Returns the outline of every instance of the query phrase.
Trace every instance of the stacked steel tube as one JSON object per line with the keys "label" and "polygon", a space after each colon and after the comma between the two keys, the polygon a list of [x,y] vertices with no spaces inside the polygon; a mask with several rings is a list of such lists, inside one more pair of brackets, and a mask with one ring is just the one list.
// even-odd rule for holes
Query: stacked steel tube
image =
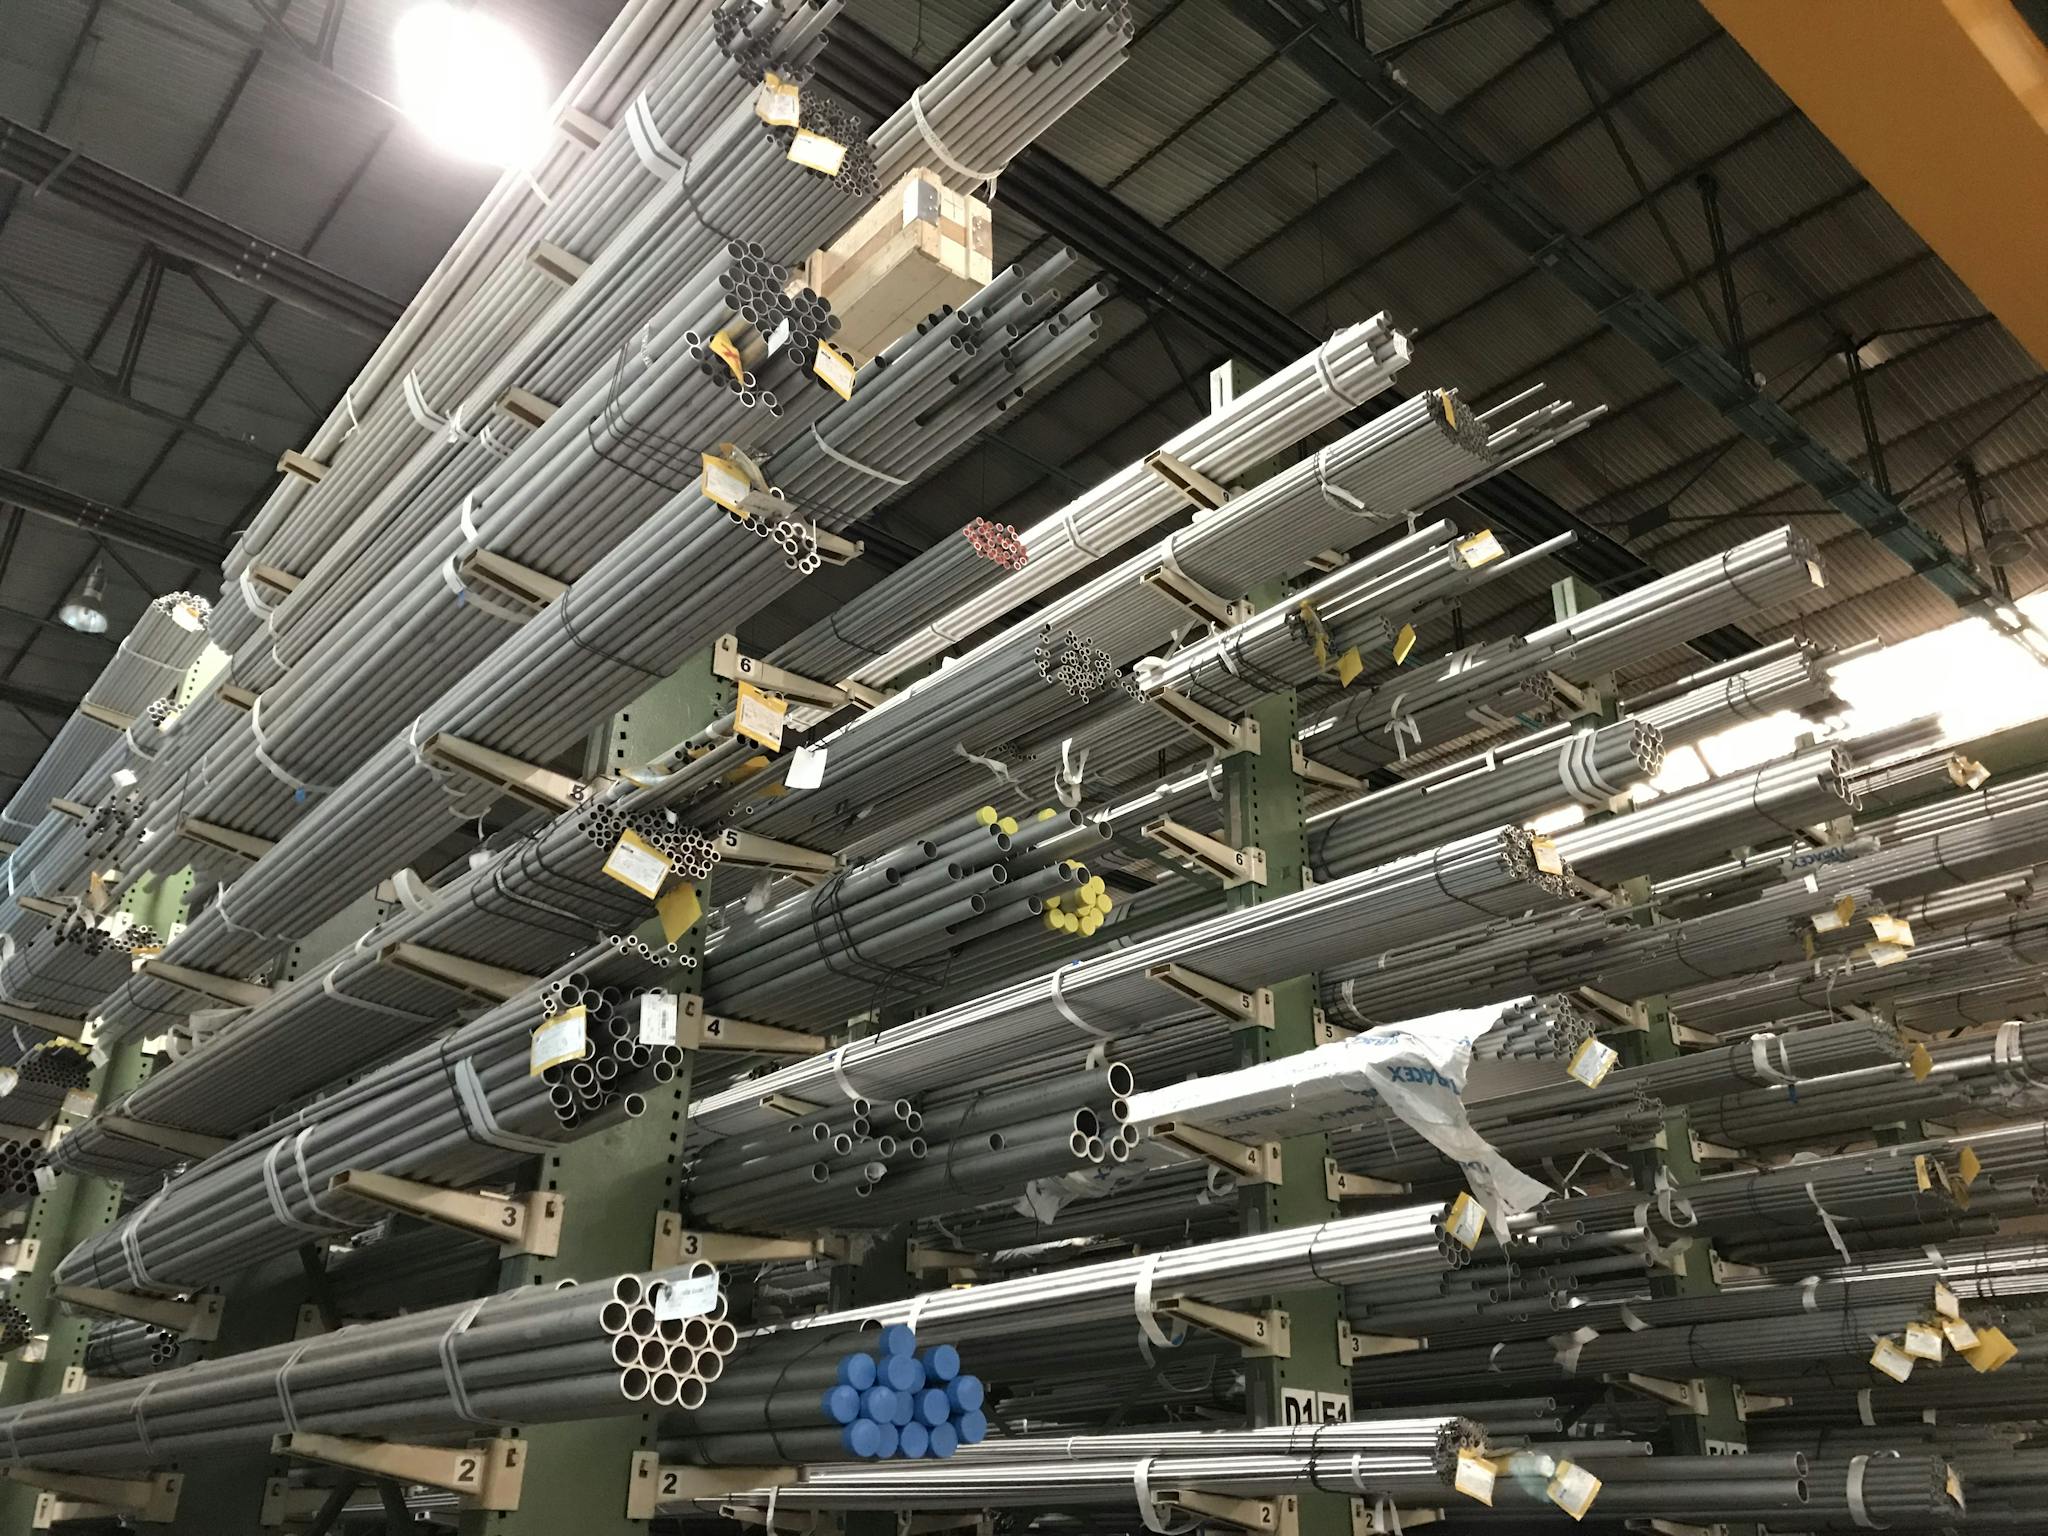
{"label": "stacked steel tube", "polygon": [[945,1343],[920,1349],[913,1329],[894,1323],[869,1336],[796,1337],[744,1344],[720,1380],[716,1399],[670,1421],[674,1437],[663,1441],[663,1455],[705,1465],[815,1464],[839,1461],[944,1460],[988,1435],[982,1381],[962,1368],[961,1353]]}
{"label": "stacked steel tube", "polygon": [[352,1320],[375,1318],[485,1295],[497,1288],[501,1263],[499,1246],[466,1232],[433,1224],[409,1224],[393,1217],[357,1239],[345,1249],[329,1251],[327,1270],[329,1289],[339,1316]]}
{"label": "stacked steel tube", "polygon": [[177,1334],[159,1326],[122,1319],[95,1324],[88,1334],[82,1364],[88,1378],[104,1379],[144,1377],[178,1363],[182,1344]]}
{"label": "stacked steel tube", "polygon": [[1495,1023],[1473,1041],[1474,1056],[1481,1059],[1536,1059],[1569,1061],[1596,1030],[1593,1016],[1564,995],[1547,995],[1504,1007]]}
{"label": "stacked steel tube", "polygon": [[0,1138],[0,1210],[12,1210],[27,1206],[40,1192],[35,1171],[45,1163],[44,1143],[42,1137]]}
{"label": "stacked steel tube", "polygon": [[[357,1232],[383,1218],[383,1210],[332,1186],[350,1171],[382,1172],[460,1188],[475,1184],[559,1144],[645,1110],[639,1090],[674,1080],[676,1048],[639,1044],[639,1014],[627,987],[608,988],[582,970],[611,962],[609,950],[574,958],[558,975],[437,1041],[420,1047],[197,1164],[60,1260],[62,1282],[152,1293],[200,1289],[266,1255],[288,1253],[313,1233],[336,1235]],[[535,1033],[570,1006],[582,1007],[581,1055],[537,1071]]]}
{"label": "stacked steel tube", "polygon": [[1103,1070],[1065,1072],[1009,1088],[879,1104],[862,1100],[714,1143],[692,1161],[684,1203],[694,1219],[716,1227],[747,1229],[863,1228],[888,1226],[912,1216],[931,1216],[1004,1198],[1032,1179],[1056,1177],[1129,1158],[1133,1137],[1124,1122],[1133,1081],[1127,1068],[1114,1063]]}
{"label": "stacked steel tube", "polygon": [[1690,745],[1745,721],[1766,719],[1785,711],[1822,718],[1841,709],[1825,664],[1834,659],[1803,640],[1786,640],[1730,660],[1695,670],[1672,682],[1621,701],[1622,712],[1657,728],[1668,750]]}
{"label": "stacked steel tube", "polygon": [[49,1123],[65,1105],[68,1094],[88,1088],[94,1068],[88,1048],[69,1039],[44,1041],[34,1045],[9,1069],[14,1075],[13,1085],[0,1099],[0,1114],[10,1123],[27,1127],[41,1127]]}
{"label": "stacked steel tube", "polygon": [[0,1355],[10,1354],[24,1345],[33,1337],[34,1327],[29,1315],[11,1302],[0,1302]]}
{"label": "stacked steel tube", "polygon": [[[235,1355],[0,1410],[0,1436],[14,1465],[68,1471],[139,1469],[261,1445],[277,1434],[459,1435],[487,1425],[544,1423],[645,1411],[642,1404],[672,1407],[703,1394],[706,1372],[714,1374],[737,1340],[707,1265],[692,1271],[623,1276],[592,1284],[526,1289]],[[702,1345],[687,1342],[692,1322],[704,1324]],[[692,1306],[696,1313],[664,1318],[663,1313]]]}
{"label": "stacked steel tube", "polygon": [[984,805],[852,870],[833,874],[805,893],[753,916],[738,916],[707,942],[704,993],[712,1010],[794,1024],[823,1023],[847,1017],[877,998],[899,998],[929,991],[945,978],[955,951],[1044,913],[1046,899],[1076,894],[1091,878],[1082,858],[1106,839],[1104,833],[1073,811],[1018,822]]}
{"label": "stacked steel tube", "polygon": [[1455,915],[1493,912],[1503,916],[1574,900],[1563,879],[1538,870],[1527,833],[1506,828],[1165,934],[844,1046],[829,1059],[792,1065],[693,1104],[688,1128],[694,1142],[772,1125],[776,1115],[762,1106],[766,1096],[858,1093],[878,1103],[945,1083],[969,1065],[998,1083],[1007,1072],[1062,1056],[1099,1039],[1118,1039],[1118,1055],[1130,1060],[1121,1041],[1203,1011],[1177,1005],[1146,972],[1162,964],[1185,963],[1230,986],[1251,987],[1320,968],[1355,947],[1359,930],[1396,940],[1434,930]]}
{"label": "stacked steel tube", "polygon": [[1310,816],[1308,823],[1309,846],[1319,877],[1333,878],[1501,821],[1524,822],[1562,805],[1575,804],[1603,810],[1636,785],[1654,777],[1662,765],[1664,746],[1656,726],[1636,718],[1573,733],[1556,729],[1509,742],[1505,747],[1409,778],[1393,788],[1367,793]]}

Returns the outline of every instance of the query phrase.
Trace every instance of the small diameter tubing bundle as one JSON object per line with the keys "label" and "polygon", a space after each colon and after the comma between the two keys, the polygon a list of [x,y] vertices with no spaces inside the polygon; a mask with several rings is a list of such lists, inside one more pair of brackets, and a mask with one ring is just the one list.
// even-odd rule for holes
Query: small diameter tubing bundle
{"label": "small diameter tubing bundle", "polygon": [[1680,1513],[1692,1519],[1718,1523],[1761,1520],[1775,1528],[1782,1524],[1805,1529],[1811,1524],[1809,1465],[1798,1453],[1725,1455],[1648,1455],[1638,1443],[1572,1440],[1506,1455],[1498,1460],[1491,1505],[1460,1498],[1446,1513],[1455,1521],[1512,1522],[1520,1529],[1541,1521],[1566,1529],[1577,1528],[1573,1515],[1550,1492],[1554,1476],[1567,1464],[1600,1480],[1582,1516],[1589,1521],[1668,1519]]}
{"label": "small diameter tubing bundle", "polygon": [[1418,1206],[1375,1215],[1338,1220],[953,1290],[928,1293],[900,1302],[794,1320],[784,1328],[754,1335],[763,1339],[815,1329],[844,1330],[874,1323],[914,1322],[920,1337],[962,1342],[1028,1336],[1096,1322],[1118,1322],[1127,1333],[1134,1310],[1159,1329],[1153,1306],[1181,1296],[1227,1302],[1318,1283],[1340,1286],[1370,1275],[1390,1278],[1439,1272],[1470,1260],[1470,1252],[1444,1230],[1442,1206]]}
{"label": "small diameter tubing bundle", "polygon": [[719,1383],[716,1400],[669,1420],[663,1455],[703,1465],[754,1465],[900,1459],[950,1459],[960,1447],[979,1443],[988,1432],[981,1378],[963,1371],[960,1353],[947,1343],[920,1349],[914,1331],[894,1323],[873,1336],[786,1337],[743,1345]]}
{"label": "small diameter tubing bundle", "polygon": [[[1187,507],[1186,497],[1165,479],[1137,460],[1021,534],[1027,560],[1021,570],[1006,572],[976,554],[963,539],[941,542],[772,654],[774,663],[807,675],[882,684],[970,637]],[[1160,451],[1225,485],[1388,386],[1411,358],[1407,339],[1380,315],[1340,330],[1328,342],[1161,445]]]}
{"label": "small diameter tubing bundle", "polygon": [[[10,1124],[37,1129],[49,1123],[64,1106],[68,1094],[88,1088],[94,1067],[89,1050],[79,1042],[63,1039],[35,1043],[11,1068],[0,1069],[0,1112]],[[0,1182],[5,1182],[5,1160],[13,1150],[25,1153],[31,1150],[15,1142],[0,1144]]]}
{"label": "small diameter tubing bundle", "polygon": [[178,1335],[167,1329],[135,1321],[115,1320],[95,1324],[87,1337],[82,1367],[89,1379],[132,1378],[144,1377],[179,1362],[181,1342]]}
{"label": "small diameter tubing bundle", "polygon": [[1570,1061],[1578,1049],[1596,1033],[1593,1016],[1566,995],[1548,995],[1514,1003],[1502,1009],[1496,1022],[1474,1040],[1474,1056],[1479,1059],[1524,1059]]}
{"label": "small diameter tubing bundle", "polygon": [[27,1207],[40,1192],[35,1172],[45,1160],[43,1137],[0,1138],[0,1211]]}
{"label": "small diameter tubing bundle", "polygon": [[1660,770],[1665,750],[1657,727],[1633,718],[1612,724],[1535,741],[1512,741],[1497,749],[1411,778],[1392,788],[1370,792],[1308,817],[1309,849],[1319,878],[1332,878],[1502,822],[1525,822],[1544,812],[1573,802],[1600,811]]}
{"label": "small diameter tubing bundle", "polygon": [[1033,1179],[1055,1177],[1128,1158],[1132,1139],[1123,1122],[1133,1078],[1127,1068],[1114,1062],[1105,1069],[1062,1073],[1012,1087],[875,1105],[861,1100],[711,1144],[691,1164],[684,1204],[694,1220],[716,1227],[760,1231],[882,1227],[913,1217],[933,1216],[1010,1197]]}
{"label": "small diameter tubing bundle", "polygon": [[875,995],[896,996],[926,991],[946,977],[954,952],[1043,913],[1045,900],[1077,895],[1091,878],[1078,858],[1106,841],[1105,833],[1072,810],[1023,825],[985,805],[860,866],[828,877],[813,889],[752,919],[737,917],[707,942],[704,994],[713,1011],[795,1025],[824,1024],[845,1018]]}
{"label": "small diameter tubing bundle", "polygon": [[[276,1434],[458,1435],[486,1426],[543,1423],[645,1411],[643,1402],[666,1408],[703,1401],[707,1370],[714,1375],[736,1340],[709,1265],[689,1270],[625,1276],[592,1284],[524,1289],[243,1353],[0,1411],[0,1451],[13,1466],[78,1471],[147,1468],[265,1444]],[[646,1364],[658,1350],[662,1365]]]}
{"label": "small diameter tubing bundle", "polygon": [[[1257,1496],[1323,1489],[1370,1498],[1444,1498],[1460,1441],[1476,1434],[1476,1427],[1457,1420],[1418,1420],[1249,1430],[1159,1431],[992,1440],[959,1457],[951,1467],[813,1469],[797,1484],[773,1491],[778,1507],[805,1509],[881,1508],[907,1510],[1031,1507],[1140,1509],[1149,1521],[1167,1522],[1149,1503],[1153,1489],[1195,1488],[1208,1492]],[[728,1497],[728,1506],[762,1509],[771,1492],[765,1489]]]}
{"label": "small diameter tubing bundle", "polygon": [[[423,756],[421,746],[444,734],[531,761],[547,761],[582,737],[589,723],[622,706],[687,656],[771,601],[799,579],[794,565],[768,536],[767,518],[739,518],[705,499],[694,484],[598,563],[560,599],[513,632],[495,653],[317,806],[168,948],[166,958],[202,969],[232,969],[273,951],[284,924],[304,932],[440,834],[452,812],[474,815],[478,798],[473,782]],[[836,528],[866,513],[892,486],[867,470],[911,479],[987,425],[1002,405],[1092,339],[1093,323],[1070,323],[1056,336],[1043,324],[1006,348],[967,355],[948,346],[975,311],[1031,279],[1008,272],[965,308],[907,343],[886,370],[864,369],[851,399],[828,412],[819,430],[776,460],[776,483],[795,507]],[[104,1013],[112,1036],[137,1026],[147,1005],[173,1006],[152,996],[112,1001]],[[914,433],[893,406],[922,412]]]}
{"label": "small diameter tubing bundle", "polygon": [[1967,1523],[1963,1507],[1949,1492],[1950,1466],[1941,1456],[1908,1451],[1888,1450],[1846,1457],[1825,1455],[1814,1460],[1809,1478],[1810,1498],[1800,1522],[1825,1531],[1867,1530],[1876,1527],[1925,1530]]}
{"label": "small diameter tubing bundle", "polygon": [[708,1139],[773,1125],[779,1116],[764,1101],[779,1094],[821,1104],[858,1094],[877,1102],[939,1086],[991,1081],[1001,1072],[1064,1055],[1079,1045],[1141,1033],[1194,1011],[1176,1008],[1147,969],[1180,962],[1233,987],[1249,988],[1323,968],[1354,948],[1358,934],[1416,936],[1468,916],[1503,916],[1574,900],[1562,878],[1538,871],[1526,832],[1504,828],[1150,939],[845,1045],[824,1058],[794,1064],[695,1103],[688,1124],[693,1139]]}
{"label": "small diameter tubing bundle", "polygon": [[1842,710],[1825,666],[1829,656],[1807,642],[1789,639],[1736,658],[1699,669],[1660,688],[1621,701],[1621,713],[1657,728],[1668,752],[1695,743],[1745,721],[1767,718],[1786,711],[1822,717]]}
{"label": "small diameter tubing bundle", "polygon": [[1533,632],[1457,652],[1439,661],[1408,665],[1395,677],[1350,700],[1300,734],[1305,751],[1366,772],[1420,748],[1463,734],[1474,722],[1497,723],[1502,717],[1552,708],[1556,702],[1546,675],[1556,672],[1582,681],[1683,642],[1722,624],[1748,621],[1809,593],[1823,582],[1809,543],[1782,528]]}
{"label": "small diameter tubing bundle", "polygon": [[[163,942],[155,930],[117,909],[104,915],[93,912],[84,900],[72,899],[63,918],[35,917],[44,928],[21,942],[0,944],[0,1001],[78,1019],[78,1034],[94,998],[132,971],[136,951],[154,951]],[[15,1036],[0,1038],[0,1055],[6,1054],[6,1045],[41,1037],[38,1027],[21,1023]]]}
{"label": "small diameter tubing bundle", "polygon": [[1629,813],[1557,834],[1557,847],[1588,879],[1613,880],[1644,876],[1655,878],[1694,868],[1735,848],[1786,836],[1801,837],[1805,828],[1851,814],[1855,807],[1844,780],[1848,759],[1839,747],[1821,747],[1652,800]]}
{"label": "small diameter tubing bundle", "polygon": [[[414,945],[528,973],[538,957],[573,953],[589,945],[598,932],[633,927],[645,919],[646,897],[602,872],[604,863],[627,830],[663,855],[682,878],[702,878],[716,862],[716,848],[692,830],[672,827],[659,815],[624,818],[605,805],[585,805],[566,814],[443,887],[422,895],[402,881],[412,900],[357,942],[214,1032],[204,1044],[154,1074],[108,1109],[135,1120],[213,1135],[236,1135],[263,1122],[278,1105],[359,1070],[440,1026],[468,996],[409,967],[399,945]],[[53,1149],[56,1167],[126,1178],[172,1166],[181,1155],[105,1128],[96,1117]],[[152,1018],[153,1025],[169,1025],[185,1017],[180,1008]],[[135,977],[127,996],[158,985],[151,978]],[[666,955],[646,958],[643,968],[666,969]]]}
{"label": "small diameter tubing bundle", "polygon": [[33,1337],[34,1330],[33,1323],[28,1314],[10,1302],[0,1302],[0,1355],[10,1354],[24,1345]]}
{"label": "small diameter tubing bundle", "polygon": [[[266,1255],[289,1252],[313,1234],[337,1235],[373,1226],[386,1212],[332,1186],[350,1171],[376,1171],[464,1188],[645,1107],[638,1090],[674,1080],[680,1055],[675,1047],[638,1044],[639,1010],[634,996],[572,970],[546,987],[536,987],[438,1041],[422,1046],[205,1160],[75,1249],[58,1264],[62,1283],[149,1292],[198,1290]],[[537,1064],[536,1030],[552,1023],[575,1058]]]}
{"label": "small diameter tubing bundle", "polygon": [[[195,594],[175,592],[153,599],[85,694],[81,705],[131,718],[144,715],[152,703],[174,693],[206,644],[210,605]],[[126,728],[86,713],[73,713],[0,812],[0,835],[17,844],[54,816],[49,803],[54,798],[82,799],[93,804],[106,785],[87,781],[89,771]]]}

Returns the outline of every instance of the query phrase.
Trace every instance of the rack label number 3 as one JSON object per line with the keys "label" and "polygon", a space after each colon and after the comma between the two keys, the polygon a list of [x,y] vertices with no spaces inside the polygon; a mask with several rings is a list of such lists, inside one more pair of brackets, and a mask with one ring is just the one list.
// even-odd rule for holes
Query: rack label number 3
{"label": "rack label number 3", "polygon": [[1348,1394],[1315,1391],[1307,1389],[1282,1388],[1282,1424],[1291,1427],[1307,1425],[1350,1422],[1351,1403]]}

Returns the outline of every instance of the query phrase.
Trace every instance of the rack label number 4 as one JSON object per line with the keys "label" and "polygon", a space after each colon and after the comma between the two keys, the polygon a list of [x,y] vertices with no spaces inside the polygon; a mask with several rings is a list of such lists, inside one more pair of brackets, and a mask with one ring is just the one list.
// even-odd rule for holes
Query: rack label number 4
{"label": "rack label number 4", "polygon": [[1348,1394],[1316,1391],[1307,1389],[1282,1388],[1282,1423],[1290,1428],[1305,1425],[1343,1423],[1350,1421],[1351,1402]]}

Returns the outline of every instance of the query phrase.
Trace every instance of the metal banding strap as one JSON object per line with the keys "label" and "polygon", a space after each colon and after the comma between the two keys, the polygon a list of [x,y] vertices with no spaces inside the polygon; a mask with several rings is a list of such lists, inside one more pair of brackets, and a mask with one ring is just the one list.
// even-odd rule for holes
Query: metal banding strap
{"label": "metal banding strap", "polygon": [[1176,1320],[1172,1333],[1160,1328],[1151,1292],[1161,1254],[1155,1253],[1144,1256],[1140,1263],[1133,1290],[1133,1310],[1144,1338],[1160,1348],[1176,1348],[1185,1337],[1185,1327]]}
{"label": "metal banding strap", "polygon": [[546,1154],[559,1150],[556,1143],[506,1130],[500,1126],[492,1112],[485,1091],[471,1059],[466,1056],[453,1063],[453,1076],[457,1100],[467,1130],[474,1139],[510,1151]]}
{"label": "metal banding strap", "polygon": [[159,1376],[152,1376],[145,1383],[134,1400],[131,1415],[145,1459],[153,1459],[155,1447],[148,1431],[145,1411],[148,1398],[163,1378]]}
{"label": "metal banding strap", "polygon": [[300,1344],[286,1360],[277,1373],[275,1390],[286,1433],[295,1435],[300,1427],[289,1388],[289,1374],[293,1367],[312,1345],[312,1339]]}
{"label": "metal banding strap", "polygon": [[828,457],[842,465],[889,484],[899,487],[909,485],[911,481],[864,463],[835,448],[824,440],[815,420],[811,426],[811,436],[817,447]]}
{"label": "metal banding strap", "polygon": [[157,1190],[121,1229],[120,1242],[124,1259],[134,1288],[145,1291],[155,1291],[163,1288],[152,1279],[143,1263],[140,1252],[140,1229],[155,1206],[164,1198],[169,1186],[165,1184]]}
{"label": "metal banding strap", "polygon": [[443,1381],[457,1417],[469,1423],[480,1425],[497,1424],[497,1420],[478,1414],[473,1407],[461,1377],[456,1346],[461,1334],[465,1332],[486,1303],[487,1298],[473,1303],[458,1315],[441,1337],[438,1350],[443,1370]]}
{"label": "metal banding strap", "polygon": [[[1766,1082],[1781,1085],[1796,1085],[1799,1080],[1790,1067],[1787,1041],[1785,1037],[1767,1031],[1750,1039],[1750,1062],[1754,1071]],[[1775,1067],[1769,1062],[1768,1053],[1773,1042],[1776,1046],[1779,1062]]]}
{"label": "metal banding strap", "polygon": [[1589,1326],[1583,1326],[1569,1333],[1554,1336],[1551,1342],[1556,1345],[1555,1362],[1567,1375],[1576,1375],[1580,1355],[1585,1345],[1600,1337],[1597,1330]]}
{"label": "metal banding strap", "polygon": [[277,1155],[288,1143],[288,1139],[280,1137],[262,1159],[261,1168],[266,1195],[273,1214],[281,1224],[303,1231],[327,1235],[332,1231],[327,1223],[308,1223],[297,1218],[290,1208],[282,1187],[275,1160]]}
{"label": "metal banding strap", "polygon": [[[1864,1484],[1867,1465],[1872,1458],[1872,1454],[1862,1454],[1850,1458],[1845,1483],[1845,1496],[1851,1518],[1859,1528],[1882,1529],[1887,1527],[1870,1515],[1864,1496]],[[1897,1452],[1883,1452],[1875,1454],[1896,1458]]]}
{"label": "metal banding strap", "polygon": [[841,1045],[830,1052],[826,1059],[834,1081],[848,1102],[857,1102],[864,1097],[850,1082],[845,1073],[843,1058],[847,1045]]}
{"label": "metal banding strap", "polygon": [[938,136],[926,117],[921,101],[921,86],[911,92],[909,102],[915,124],[926,143],[948,168],[965,178],[985,183],[990,201],[994,198],[997,180],[1005,166],[992,170],[979,170],[968,166],[956,158]]}
{"label": "metal banding strap", "polygon": [[1807,1181],[1804,1186],[1805,1192],[1819,1216],[1831,1243],[1846,1263],[1852,1258],[1841,1233],[1833,1217],[1822,1205],[1812,1181]]}
{"label": "metal banding strap", "polygon": [[1080,1016],[1068,1002],[1064,994],[1065,979],[1071,966],[1080,962],[1070,962],[1069,966],[1055,970],[1050,977],[1050,989],[1053,1002],[1063,1018],[1077,1028],[1099,1040],[1108,1040],[1114,1033],[1091,1024]]}
{"label": "metal banding strap", "polygon": [[643,92],[637,96],[625,114],[625,123],[632,149],[642,165],[649,173],[664,181],[670,180],[684,169],[685,161],[666,141],[654,119],[647,95]]}

